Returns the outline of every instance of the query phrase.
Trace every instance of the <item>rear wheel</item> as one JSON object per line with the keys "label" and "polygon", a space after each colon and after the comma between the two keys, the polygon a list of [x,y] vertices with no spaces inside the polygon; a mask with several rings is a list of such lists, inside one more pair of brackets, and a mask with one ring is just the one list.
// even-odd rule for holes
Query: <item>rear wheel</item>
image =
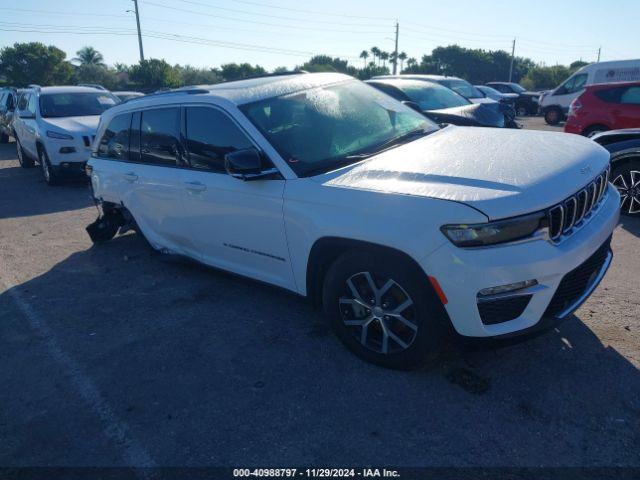
{"label": "rear wheel", "polygon": [[612,183],[617,189],[621,197],[621,213],[624,215],[637,217],[640,216],[640,159],[636,158],[614,166],[611,175]]}
{"label": "rear wheel", "polygon": [[19,140],[18,141],[16,137],[16,144],[18,160],[19,163],[22,168],[30,168],[34,166],[34,161],[24,151]]}
{"label": "rear wheel", "polygon": [[424,364],[437,355],[443,346],[445,318],[442,307],[433,291],[427,287],[428,281],[426,275],[414,265],[400,256],[358,251],[351,251],[342,255],[330,267],[325,278],[323,289],[323,307],[337,336],[351,351],[364,360],[389,368],[400,369],[412,369]]}
{"label": "rear wheel", "polygon": [[563,119],[563,114],[559,107],[551,107],[545,111],[544,117],[547,124],[552,125],[556,125]]}
{"label": "rear wheel", "polygon": [[595,125],[588,128],[583,131],[583,135],[589,138],[590,138],[594,136],[599,133],[604,132],[609,130],[606,126],[602,125]]}

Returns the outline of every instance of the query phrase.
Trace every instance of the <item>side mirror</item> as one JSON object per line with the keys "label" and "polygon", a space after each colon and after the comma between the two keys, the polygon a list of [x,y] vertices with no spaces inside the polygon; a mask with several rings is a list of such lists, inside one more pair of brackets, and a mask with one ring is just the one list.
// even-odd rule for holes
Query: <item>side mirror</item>
{"label": "side mirror", "polygon": [[246,149],[238,150],[225,154],[225,168],[228,174],[233,177],[245,181],[258,180],[275,174],[278,171],[274,168],[266,170],[262,170],[262,155],[260,151],[252,147]]}
{"label": "side mirror", "polygon": [[411,101],[402,101],[401,103],[410,108],[420,113],[422,113],[422,110],[418,103]]}

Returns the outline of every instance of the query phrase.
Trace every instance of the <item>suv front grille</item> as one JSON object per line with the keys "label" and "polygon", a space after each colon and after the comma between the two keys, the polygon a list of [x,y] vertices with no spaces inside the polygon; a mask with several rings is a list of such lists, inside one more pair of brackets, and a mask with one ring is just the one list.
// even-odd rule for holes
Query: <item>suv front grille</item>
{"label": "suv front grille", "polygon": [[593,212],[599,205],[605,194],[609,179],[610,169],[608,167],[584,188],[560,203],[550,208],[547,212],[547,218],[549,229],[549,237],[552,242],[557,243],[561,241],[563,237],[570,235],[575,227],[579,226],[590,217]]}

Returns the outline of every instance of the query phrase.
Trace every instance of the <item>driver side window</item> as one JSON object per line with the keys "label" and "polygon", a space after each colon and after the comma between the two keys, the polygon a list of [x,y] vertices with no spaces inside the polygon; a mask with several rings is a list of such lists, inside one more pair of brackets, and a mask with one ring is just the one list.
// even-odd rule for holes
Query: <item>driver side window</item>
{"label": "driver side window", "polygon": [[586,74],[580,74],[574,76],[570,78],[560,87],[556,93],[556,95],[562,95],[571,94],[579,91],[583,89],[586,83],[588,75]]}

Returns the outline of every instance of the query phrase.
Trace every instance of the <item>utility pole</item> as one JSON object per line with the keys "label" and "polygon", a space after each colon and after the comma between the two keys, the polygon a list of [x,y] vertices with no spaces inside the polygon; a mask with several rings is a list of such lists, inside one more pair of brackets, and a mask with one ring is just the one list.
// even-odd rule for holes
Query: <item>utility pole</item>
{"label": "utility pole", "polygon": [[597,60],[598,64],[600,62],[601,54],[601,48],[600,46],[598,50]]}
{"label": "utility pole", "polygon": [[136,19],[137,24],[138,40],[139,44],[140,62],[144,61],[144,57],[142,39],[140,23],[138,5],[138,1],[136,0],[131,0],[134,2]]}
{"label": "utility pole", "polygon": [[399,24],[396,20],[395,35],[395,48],[394,52],[393,71],[393,75],[396,75],[397,71],[398,57],[398,50],[399,28]]}
{"label": "utility pole", "polygon": [[516,39],[514,38],[512,46],[512,52],[510,65],[509,76],[509,81],[511,84],[512,80],[513,70],[514,63],[515,47],[516,43]]}

